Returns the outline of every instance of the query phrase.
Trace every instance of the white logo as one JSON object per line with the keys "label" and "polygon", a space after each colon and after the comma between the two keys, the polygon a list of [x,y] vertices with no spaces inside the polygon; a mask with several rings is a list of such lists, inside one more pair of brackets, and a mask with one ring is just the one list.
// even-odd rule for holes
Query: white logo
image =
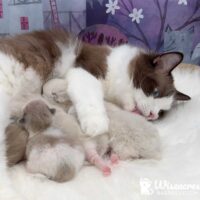
{"label": "white logo", "polygon": [[154,192],[152,188],[151,189],[152,185],[152,181],[150,179],[146,178],[141,178],[140,181],[140,186],[141,194],[146,195],[152,195]]}
{"label": "white logo", "polygon": [[172,183],[169,181],[164,179],[162,180],[151,180],[148,178],[140,178],[140,183],[139,181],[140,187],[140,191],[142,195],[154,195],[152,194],[161,195],[195,195],[200,194],[200,185],[198,184],[182,184]]}

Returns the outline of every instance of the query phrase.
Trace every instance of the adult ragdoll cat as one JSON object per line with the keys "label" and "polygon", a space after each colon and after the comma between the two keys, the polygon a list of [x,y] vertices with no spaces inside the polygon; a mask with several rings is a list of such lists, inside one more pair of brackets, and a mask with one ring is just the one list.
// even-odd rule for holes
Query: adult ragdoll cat
{"label": "adult ragdoll cat", "polygon": [[[2,108],[0,111],[0,121],[7,123],[7,113],[11,108],[11,115],[14,109],[17,110],[16,105],[20,108],[23,106],[16,100],[20,96],[25,98],[27,94],[34,93],[40,93],[43,84],[48,80],[52,78],[63,78],[68,82],[66,90],[71,100],[75,107],[83,132],[89,135],[93,136],[107,132],[109,122],[104,105],[103,97],[104,98],[117,104],[128,111],[133,111],[138,113],[150,120],[156,120],[159,116],[159,112],[163,110],[169,110],[174,100],[189,100],[190,97],[179,92],[175,89],[171,72],[182,60],[182,54],[174,52],[174,53],[159,54],[153,53],[128,45],[124,45],[114,48],[106,46],[92,46],[88,44],[78,42],[67,33],[63,31],[56,30],[52,31],[42,31],[34,32],[0,40],[0,90],[1,98],[0,105]],[[0,193],[5,200],[15,198],[15,194],[12,192],[5,165],[5,157],[4,136],[3,131],[6,125],[1,124],[0,145],[0,174],[1,178]],[[10,105],[6,107],[8,101],[7,96],[11,99]]]}
{"label": "adult ragdoll cat", "polygon": [[165,110],[169,110],[174,100],[189,100],[190,97],[177,91],[174,86],[171,71],[182,61],[183,57],[181,53],[176,52],[161,54],[152,53],[136,47],[128,45],[124,45],[113,48],[106,46],[95,46],[75,41],[67,32],[55,30],[53,31],[40,31],[16,36],[12,38],[4,39],[0,41],[0,83],[13,97],[31,92],[38,92],[45,81],[52,78],[63,78],[67,80],[68,86],[66,89],[76,109],[82,130],[89,135],[97,135],[107,131],[109,122],[105,110],[103,98],[117,104],[126,110],[139,113],[149,120],[154,120],[158,118],[161,111]]}

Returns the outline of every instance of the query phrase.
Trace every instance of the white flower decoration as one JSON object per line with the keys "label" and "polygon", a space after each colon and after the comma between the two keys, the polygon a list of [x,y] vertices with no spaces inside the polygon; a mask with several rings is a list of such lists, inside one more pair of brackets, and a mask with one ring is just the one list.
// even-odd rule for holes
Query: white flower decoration
{"label": "white flower decoration", "polygon": [[129,17],[132,18],[132,22],[136,21],[137,25],[138,24],[140,23],[140,19],[143,19],[144,17],[143,13],[142,15],[143,9],[142,8],[138,10],[135,8],[134,8],[132,12],[132,13],[129,14]]}
{"label": "white flower decoration", "polygon": [[183,5],[181,4],[186,5],[188,4],[187,0],[179,0],[178,3],[179,5]]}
{"label": "white flower decoration", "polygon": [[109,0],[109,3],[105,5],[108,9],[107,8],[106,13],[111,13],[113,16],[115,13],[115,11],[120,9],[120,7],[118,5],[118,0]]}

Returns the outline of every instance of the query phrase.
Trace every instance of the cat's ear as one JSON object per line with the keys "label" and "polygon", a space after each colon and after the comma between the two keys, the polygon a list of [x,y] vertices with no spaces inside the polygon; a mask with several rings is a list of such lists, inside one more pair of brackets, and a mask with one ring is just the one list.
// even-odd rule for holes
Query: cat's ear
{"label": "cat's ear", "polygon": [[182,62],[183,58],[183,54],[179,52],[170,52],[162,54],[159,55],[155,58],[154,58],[153,62],[155,66],[155,69],[159,72],[163,73],[170,74],[173,69]]}
{"label": "cat's ear", "polygon": [[179,101],[187,101],[191,99],[191,97],[176,90],[175,97],[176,100]]}

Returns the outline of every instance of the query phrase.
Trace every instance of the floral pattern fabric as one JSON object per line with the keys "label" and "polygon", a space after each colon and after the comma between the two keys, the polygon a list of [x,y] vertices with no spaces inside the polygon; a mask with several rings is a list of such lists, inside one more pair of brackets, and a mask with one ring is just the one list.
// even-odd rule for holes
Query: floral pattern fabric
{"label": "floral pattern fabric", "polygon": [[87,25],[90,26],[96,24],[105,24],[113,26],[118,29],[127,36],[129,42],[142,47],[162,52],[165,51],[181,51],[185,56],[185,62],[200,64],[200,0],[96,0],[87,0]]}
{"label": "floral pattern fabric", "polygon": [[180,51],[184,53],[185,57],[184,61],[191,63],[200,64],[200,0],[66,0],[0,0],[0,36],[12,35],[18,33],[41,29],[58,28],[63,28],[75,33],[85,41],[95,44],[107,44],[114,46],[122,44],[127,42],[139,46],[161,52],[174,51]]}

